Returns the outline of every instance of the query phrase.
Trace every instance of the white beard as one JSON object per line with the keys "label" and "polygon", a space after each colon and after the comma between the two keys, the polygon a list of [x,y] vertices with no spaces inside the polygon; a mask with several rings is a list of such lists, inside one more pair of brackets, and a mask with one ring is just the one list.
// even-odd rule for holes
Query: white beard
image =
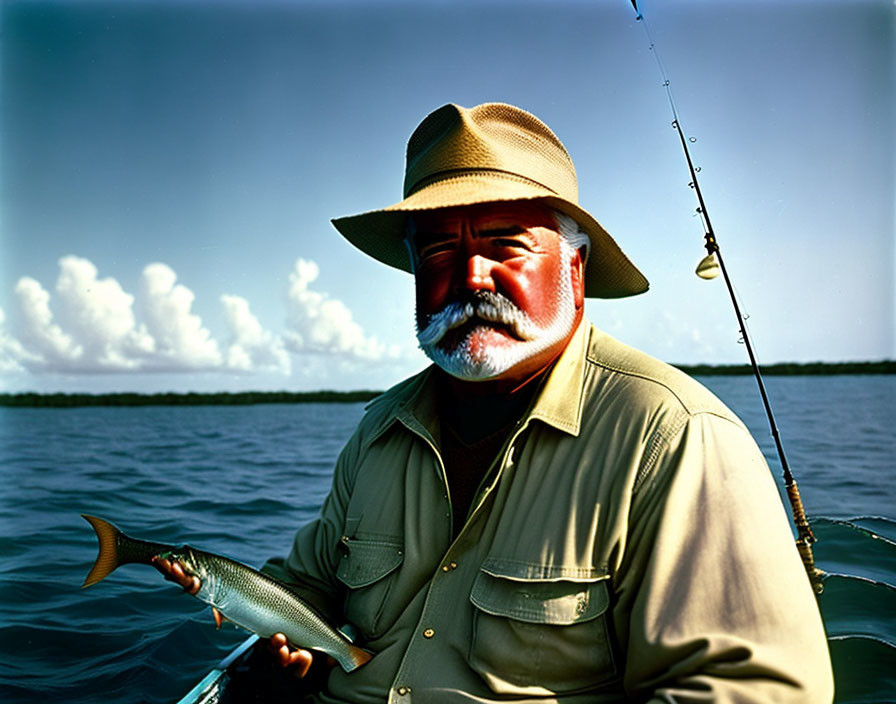
{"label": "white beard", "polygon": [[[433,362],[447,373],[460,379],[472,381],[491,379],[508,371],[521,362],[538,354],[564,339],[572,330],[576,314],[575,300],[571,277],[565,274],[558,281],[555,316],[547,325],[539,326],[524,312],[502,295],[485,291],[476,293],[476,300],[468,303],[452,302],[428,318],[424,328],[418,328],[417,337],[420,348]],[[479,345],[475,351],[471,343],[473,335],[482,328],[490,328],[489,320],[509,327],[520,340],[510,340],[500,345]],[[475,316],[482,321],[482,325],[473,329],[451,350],[444,349],[439,343],[447,332],[464,324]]]}

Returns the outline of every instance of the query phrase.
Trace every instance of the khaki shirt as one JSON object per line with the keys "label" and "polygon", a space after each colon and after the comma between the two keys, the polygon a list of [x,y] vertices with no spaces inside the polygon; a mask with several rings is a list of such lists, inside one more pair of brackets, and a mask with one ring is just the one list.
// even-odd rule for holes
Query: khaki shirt
{"label": "khaki shirt", "polygon": [[822,623],[771,474],[748,430],[718,399],[691,378],[583,323],[484,479],[461,534],[451,541],[452,508],[439,449],[439,420],[431,368],[376,398],[338,460],[332,489],[319,518],[299,531],[289,558],[266,566],[337,618],[353,623],[375,658],[352,674],[335,667],[321,701],[419,703],[520,701],[607,702],[829,702],[832,698],[832,673]]}

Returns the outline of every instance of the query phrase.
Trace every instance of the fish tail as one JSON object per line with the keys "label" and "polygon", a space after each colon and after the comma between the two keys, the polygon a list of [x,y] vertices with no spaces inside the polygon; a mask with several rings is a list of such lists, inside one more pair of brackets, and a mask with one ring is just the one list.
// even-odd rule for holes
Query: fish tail
{"label": "fish tail", "polygon": [[99,551],[97,559],[82,585],[82,589],[97,583],[109,575],[118,567],[124,564],[133,563],[152,564],[152,559],[158,555],[174,548],[174,546],[131,538],[123,533],[111,523],[101,518],[82,514],[83,518],[89,522],[95,530],[99,543]]}
{"label": "fish tail", "polygon": [[82,585],[82,589],[97,583],[106,577],[121,564],[118,552],[118,536],[122,534],[114,525],[100,518],[82,514],[83,518],[91,524],[95,531],[99,542],[99,552],[96,561]]}
{"label": "fish tail", "polygon": [[346,672],[350,672],[355,669],[365,664],[372,659],[373,654],[366,650],[354,645],[349,645],[346,654],[339,658],[339,663]]}

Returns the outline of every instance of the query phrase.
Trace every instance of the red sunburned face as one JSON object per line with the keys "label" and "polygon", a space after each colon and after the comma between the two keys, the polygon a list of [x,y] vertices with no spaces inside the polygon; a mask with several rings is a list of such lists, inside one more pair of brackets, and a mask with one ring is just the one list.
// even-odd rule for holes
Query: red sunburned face
{"label": "red sunburned face", "polygon": [[[497,203],[416,213],[413,218],[413,239],[416,256],[417,327],[423,329],[434,315],[453,302],[467,303],[482,291],[499,294],[528,317],[537,329],[548,329],[557,320],[561,287],[572,279],[573,323],[579,323],[583,304],[582,267],[580,258],[565,256],[551,211],[541,205],[529,203]],[[463,344],[470,356],[524,344],[520,330],[513,325],[474,318],[448,331],[435,346],[450,353]],[[515,363],[512,368],[494,378],[524,380],[552,361],[566,345],[576,326],[545,347],[534,349],[533,355]]]}

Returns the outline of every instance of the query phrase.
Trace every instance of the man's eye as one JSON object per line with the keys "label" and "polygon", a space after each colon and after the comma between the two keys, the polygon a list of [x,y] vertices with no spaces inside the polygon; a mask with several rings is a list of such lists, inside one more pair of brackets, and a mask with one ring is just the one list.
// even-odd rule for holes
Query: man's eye
{"label": "man's eye", "polygon": [[497,238],[491,241],[494,247],[506,248],[523,249],[527,251],[531,249],[527,242],[521,239],[509,238]]}
{"label": "man's eye", "polygon": [[456,243],[452,242],[443,242],[421,247],[418,251],[418,255],[422,261],[422,259],[426,259],[441,253],[454,251],[456,248]]}

